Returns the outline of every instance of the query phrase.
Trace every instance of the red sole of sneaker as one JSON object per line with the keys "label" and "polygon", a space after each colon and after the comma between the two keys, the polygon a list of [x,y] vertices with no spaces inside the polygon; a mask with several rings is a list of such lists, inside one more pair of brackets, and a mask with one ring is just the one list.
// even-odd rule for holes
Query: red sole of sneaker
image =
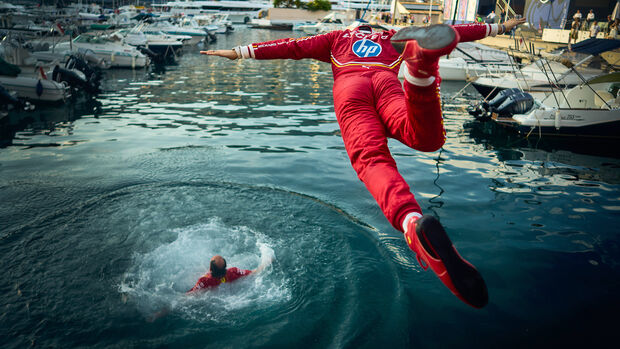
{"label": "red sole of sneaker", "polygon": [[[437,219],[432,216],[425,216],[418,221],[416,232],[425,249],[433,254],[437,254],[443,263],[454,286],[459,294],[471,305],[477,308],[483,308],[488,302],[488,294],[486,285],[480,273],[469,263],[462,258],[455,250],[452,243],[444,229]],[[427,244],[431,244],[431,250]]]}

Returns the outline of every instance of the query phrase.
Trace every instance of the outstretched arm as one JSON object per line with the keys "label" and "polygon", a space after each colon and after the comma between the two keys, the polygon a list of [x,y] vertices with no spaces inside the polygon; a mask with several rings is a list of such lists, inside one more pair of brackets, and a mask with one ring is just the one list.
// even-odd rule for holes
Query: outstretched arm
{"label": "outstretched arm", "polygon": [[246,59],[250,58],[262,60],[267,59],[296,59],[311,58],[326,62],[330,61],[331,44],[334,37],[340,34],[340,30],[328,33],[309,37],[281,39],[236,47],[228,50],[215,50],[201,51],[201,54],[217,56],[227,58],[232,60],[244,58]]}
{"label": "outstretched arm", "polygon": [[231,60],[235,60],[239,58],[237,52],[233,49],[229,49],[231,50],[214,50],[200,51],[200,54],[210,55],[222,57],[227,58]]}
{"label": "outstretched arm", "polygon": [[520,19],[511,19],[501,24],[471,24],[453,25],[454,29],[459,33],[460,42],[468,42],[482,39],[488,36],[495,36],[498,34],[502,34],[510,31],[517,26],[524,23],[526,21],[525,17]]}

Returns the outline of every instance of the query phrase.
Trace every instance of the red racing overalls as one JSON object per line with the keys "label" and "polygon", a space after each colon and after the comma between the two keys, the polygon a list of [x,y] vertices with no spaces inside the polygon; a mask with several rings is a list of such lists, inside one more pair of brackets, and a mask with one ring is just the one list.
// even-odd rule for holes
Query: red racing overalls
{"label": "red racing overalls", "polygon": [[[399,173],[388,148],[387,137],[393,138],[414,149],[427,152],[438,150],[446,142],[441,110],[439,88],[440,78],[436,77],[435,83],[427,87],[419,87],[405,81],[403,86],[397,76],[403,58],[391,45],[390,38],[395,34],[394,30],[373,33],[360,31],[360,27],[352,30],[340,30],[310,37],[282,39],[243,46],[240,50],[244,58],[265,59],[294,59],[311,58],[331,63],[334,78],[333,93],[335,111],[346,150],[355,171],[377,202],[385,216],[396,229],[402,231],[402,221],[409,212],[422,212],[408,185]],[[454,25],[461,42],[477,40],[497,33],[497,25],[481,24]]]}

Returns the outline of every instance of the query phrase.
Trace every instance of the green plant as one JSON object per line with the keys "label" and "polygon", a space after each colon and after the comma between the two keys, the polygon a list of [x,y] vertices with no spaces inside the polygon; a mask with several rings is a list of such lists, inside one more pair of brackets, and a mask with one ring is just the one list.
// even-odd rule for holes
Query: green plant
{"label": "green plant", "polygon": [[327,0],[311,0],[313,1],[307,3],[304,7],[309,10],[312,11],[318,11],[322,10],[323,11],[327,11],[331,10],[331,3]]}
{"label": "green plant", "polygon": [[302,6],[301,1],[299,0],[274,0],[273,3],[274,7],[279,8],[277,7],[292,8],[301,8]]}

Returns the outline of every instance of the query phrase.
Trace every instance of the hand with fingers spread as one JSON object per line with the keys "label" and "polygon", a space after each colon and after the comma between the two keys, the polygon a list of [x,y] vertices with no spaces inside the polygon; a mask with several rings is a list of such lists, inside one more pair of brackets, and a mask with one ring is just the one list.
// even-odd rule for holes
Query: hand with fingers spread
{"label": "hand with fingers spread", "polygon": [[526,18],[522,18],[516,19],[518,18],[512,18],[514,19],[510,19],[502,24],[505,28],[505,31],[503,32],[509,32],[514,28],[526,22]]}

